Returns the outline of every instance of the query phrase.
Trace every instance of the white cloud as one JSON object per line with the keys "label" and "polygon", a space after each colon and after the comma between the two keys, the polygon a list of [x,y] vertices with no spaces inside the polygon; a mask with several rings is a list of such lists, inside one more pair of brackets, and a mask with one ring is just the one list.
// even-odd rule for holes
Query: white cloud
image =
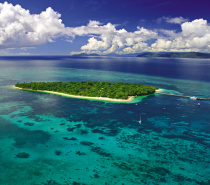
{"label": "white cloud", "polygon": [[[168,32],[170,38],[164,37],[160,38],[154,43],[153,43],[149,49],[157,51],[175,51],[173,50],[180,51],[194,51],[209,52],[210,40],[210,25],[208,25],[207,21],[202,19],[197,19],[191,22],[186,22],[181,25],[182,31],[178,33],[174,33]],[[167,32],[164,33],[167,34]]]}
{"label": "white cloud", "polygon": [[183,35],[185,36],[189,36],[193,37],[198,36],[196,37],[201,37],[205,35],[210,33],[210,26],[208,25],[206,20],[201,19],[197,19],[191,22],[186,22],[181,25]]}
{"label": "white cloud", "polygon": [[139,43],[134,45],[131,47],[127,47],[123,49],[124,50],[118,53],[120,54],[125,54],[134,53],[138,53],[143,51],[147,51],[146,50],[148,47],[147,43],[139,42]]}
{"label": "white cloud", "polygon": [[82,50],[106,50],[108,47],[109,46],[107,42],[106,43],[106,38],[103,39],[105,40],[99,41],[93,37],[88,40],[88,44],[81,47]]}
{"label": "white cloud", "polygon": [[[112,53],[117,51],[122,50],[126,47],[131,46],[135,46],[142,43],[143,42],[157,37],[157,33],[153,31],[138,27],[137,26],[137,30],[134,32],[128,32],[124,29],[117,30],[113,24],[109,23],[105,25],[101,25],[99,22],[96,24],[92,24],[90,20],[90,22],[86,27],[84,26],[76,28],[73,29],[77,31],[74,31],[75,35],[76,35],[76,33],[80,35],[95,35],[95,37],[91,37],[86,45],[82,46],[81,48],[84,52],[91,51],[95,51],[99,50],[103,53],[105,54]],[[141,47],[137,47],[139,48],[139,50],[135,50],[139,52]],[[95,26],[93,30],[92,26],[91,25]]]}
{"label": "white cloud", "polygon": [[136,32],[128,32],[124,29],[117,30],[116,25],[109,23],[103,25],[97,21],[89,21],[88,25],[77,27],[67,27],[63,24],[61,18],[60,20],[61,15],[53,10],[52,8],[48,8],[44,11],[39,14],[30,14],[29,10],[26,10],[19,5],[14,6],[6,2],[4,3],[0,3],[0,48],[18,48],[31,47],[40,45],[44,44],[48,42],[53,42],[57,38],[62,37],[66,37],[66,41],[72,41],[73,38],[77,36],[90,36],[87,44],[81,47],[82,50],[86,51],[101,51],[105,53],[115,52],[116,50],[121,49],[125,47],[132,46],[139,43],[139,42],[146,41],[157,36],[157,34],[153,31],[138,27]]}
{"label": "white cloud", "polygon": [[109,49],[103,52],[103,54],[107,54],[114,53],[116,50],[117,52],[118,47],[116,45],[112,45]]}
{"label": "white cloud", "polygon": [[88,26],[83,26],[72,28],[71,27],[67,28],[67,32],[74,36],[80,36],[91,35],[89,34],[95,35],[108,34],[112,33],[116,31],[115,25],[114,25],[110,23],[106,24],[107,25],[102,25],[100,22],[91,20],[87,25]]}
{"label": "white cloud", "polygon": [[19,5],[14,6],[6,2],[4,4],[0,3],[0,48],[16,48],[36,46],[41,45],[47,42],[51,42],[60,35],[69,35],[71,34],[66,32],[65,27],[60,18],[61,15],[56,12],[51,8],[48,8],[44,11],[39,14],[30,14],[29,10],[25,10]]}
{"label": "white cloud", "polygon": [[[127,32],[125,29],[117,30],[115,26],[110,23],[107,24],[110,26],[103,25],[98,22],[97,25],[93,24],[95,28],[93,33],[90,28],[90,23],[82,29],[85,30],[87,35],[95,34],[95,36],[89,39],[87,44],[81,47],[82,52],[93,52],[100,51],[101,54],[116,53],[120,54],[137,53],[147,51],[155,52],[166,51],[181,51],[179,52],[188,51],[192,51],[209,52],[210,46],[210,27],[206,20],[201,19],[197,19],[190,22],[185,22],[181,24],[181,32],[177,32],[174,30],[162,30],[164,29],[154,31],[146,29],[142,27],[137,27],[137,30],[133,32]],[[156,39],[156,41],[149,46],[147,42],[152,39]],[[181,18],[176,18],[176,23],[181,22]],[[107,30],[104,28],[109,28]],[[173,21],[175,22],[175,18]]]}
{"label": "white cloud", "polygon": [[[30,14],[29,10],[26,10],[18,5],[14,6],[6,2],[4,3],[0,3],[0,49],[11,48],[22,48],[38,46],[50,42],[54,42],[58,38],[66,38],[66,41],[70,41],[73,42],[74,38],[80,36],[86,36],[89,38],[86,44],[82,46],[79,52],[104,54],[115,53],[122,54],[133,53],[137,53],[145,51],[197,51],[210,52],[210,26],[205,19],[197,19],[193,21],[188,21],[182,17],[171,18],[165,17],[160,19],[170,23],[180,24],[181,28],[181,33],[174,30],[166,30],[162,29],[156,30],[151,30],[141,27],[137,27],[137,30],[133,32],[129,32],[125,29],[117,29],[117,25],[111,23],[103,24],[98,21],[92,20],[86,25],[75,27],[66,27],[62,22],[60,13],[55,12],[52,8],[48,8],[39,14]],[[152,39],[154,43],[150,43]]]}
{"label": "white cloud", "polygon": [[166,23],[177,24],[181,24],[189,20],[185,18],[184,18],[180,16],[181,17],[173,17],[175,18],[167,17],[162,17],[158,19],[158,21],[159,23],[163,21],[168,22]]}

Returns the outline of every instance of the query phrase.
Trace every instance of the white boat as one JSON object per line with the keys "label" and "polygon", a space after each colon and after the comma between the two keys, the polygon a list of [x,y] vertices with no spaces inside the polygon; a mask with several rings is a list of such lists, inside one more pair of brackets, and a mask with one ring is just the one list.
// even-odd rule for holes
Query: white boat
{"label": "white boat", "polygon": [[141,114],[140,117],[139,124],[142,124],[141,118]]}
{"label": "white boat", "polygon": [[193,96],[194,97],[190,97],[190,99],[195,100],[197,100],[197,97]]}

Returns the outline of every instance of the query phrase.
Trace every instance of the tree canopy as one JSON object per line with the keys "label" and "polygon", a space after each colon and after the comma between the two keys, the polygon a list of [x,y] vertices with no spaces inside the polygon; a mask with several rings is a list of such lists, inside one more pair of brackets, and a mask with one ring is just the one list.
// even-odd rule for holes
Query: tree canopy
{"label": "tree canopy", "polygon": [[140,96],[144,95],[153,94],[157,88],[157,87],[139,84],[126,83],[118,82],[106,82],[86,81],[82,81],[78,82],[44,82],[18,83],[14,86],[24,89],[31,90],[50,91],[62,93],[73,95],[85,96],[94,97],[105,97],[119,99],[127,99],[129,95],[130,96]]}

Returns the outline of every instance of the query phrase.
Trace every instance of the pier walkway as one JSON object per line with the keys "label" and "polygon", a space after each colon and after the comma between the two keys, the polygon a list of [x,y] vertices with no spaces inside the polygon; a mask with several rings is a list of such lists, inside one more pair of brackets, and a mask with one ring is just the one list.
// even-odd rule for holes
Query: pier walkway
{"label": "pier walkway", "polygon": [[[172,94],[164,93],[157,92],[155,93],[164,95],[173,96],[186,98],[192,98],[194,97],[181,95]],[[210,98],[202,98],[196,97],[196,100],[210,100]]]}

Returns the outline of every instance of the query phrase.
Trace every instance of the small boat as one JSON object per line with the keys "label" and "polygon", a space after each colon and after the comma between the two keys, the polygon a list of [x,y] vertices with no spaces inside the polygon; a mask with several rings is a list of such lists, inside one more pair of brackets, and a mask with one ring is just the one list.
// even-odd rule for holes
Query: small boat
{"label": "small boat", "polygon": [[141,114],[140,117],[139,124],[142,124],[141,118]]}
{"label": "small boat", "polygon": [[199,99],[197,97],[193,96],[194,97],[190,97],[190,99],[195,100]]}

